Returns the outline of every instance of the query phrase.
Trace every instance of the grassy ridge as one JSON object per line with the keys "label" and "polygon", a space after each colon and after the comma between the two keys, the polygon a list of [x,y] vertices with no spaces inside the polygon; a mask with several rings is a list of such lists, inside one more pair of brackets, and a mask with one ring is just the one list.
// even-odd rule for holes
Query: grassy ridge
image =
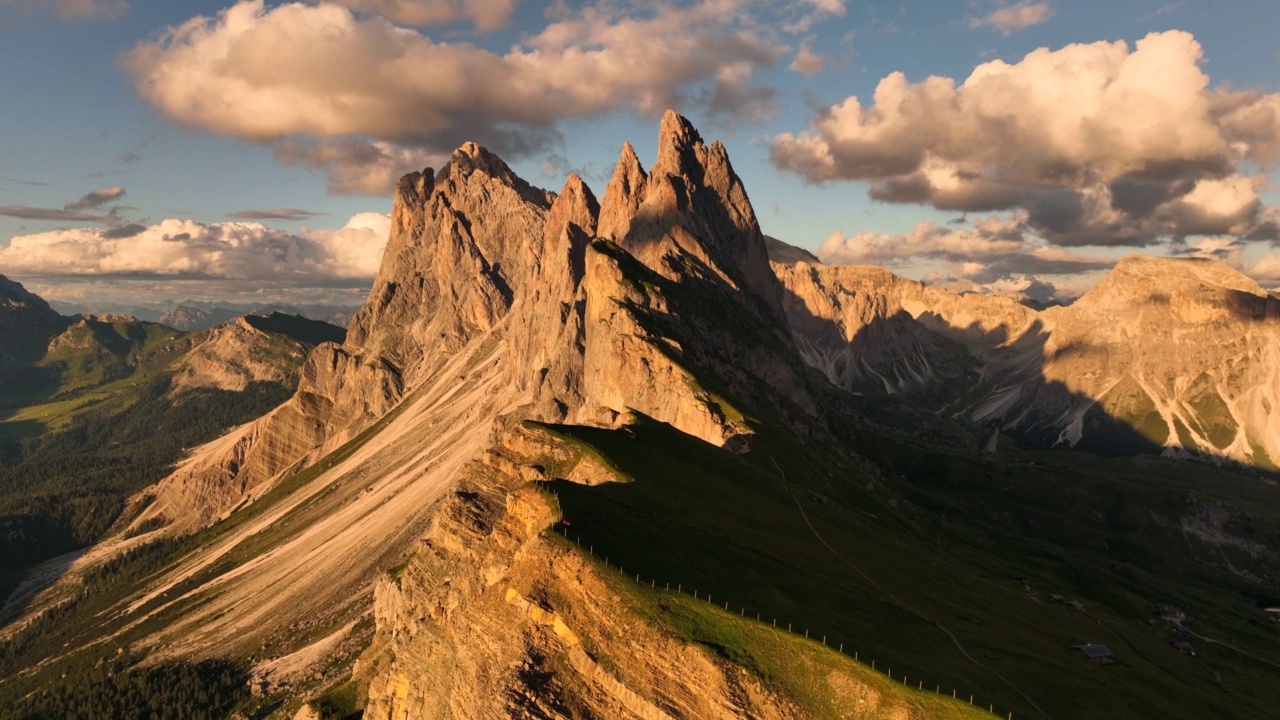
{"label": "grassy ridge", "polygon": [[[805,639],[800,632],[788,633],[744,615],[687,594],[634,582],[612,567],[601,575],[630,611],[683,640],[703,646],[711,652],[750,671],[768,688],[805,709],[806,716],[820,720],[856,717],[883,717],[887,706],[909,711],[911,716],[944,720],[993,717],[985,709],[970,705],[967,699],[953,700],[949,692],[937,692],[937,685],[921,690],[915,681],[905,684],[871,668],[839,650],[838,644],[824,644],[816,637]],[[864,703],[851,702],[850,695],[858,695]],[[850,681],[862,687],[850,688]]]}
{"label": "grassy ridge", "polygon": [[[722,451],[653,422],[623,433],[587,428],[558,428],[595,448],[636,482],[592,487],[555,483],[572,535],[616,566],[725,600],[747,612],[810,629],[929,685],[960,688],[1025,717],[1185,717],[1269,717],[1274,709],[1267,688],[1274,673],[1276,630],[1266,626],[1253,602],[1238,594],[1247,584],[1196,559],[1212,550],[1187,540],[1164,519],[1180,517],[1190,492],[1223,493],[1238,505],[1263,513],[1250,494],[1262,495],[1255,482],[1223,473],[1185,485],[1178,479],[1092,467],[1076,453],[1062,466],[1056,453],[1031,454],[1003,463],[953,456],[875,436],[850,438],[907,481],[864,473],[846,459],[821,456],[780,433],[763,432],[745,458]],[[1159,601],[1177,602],[1193,614],[1193,628],[1249,653],[1201,643],[1199,658],[1183,657],[1167,645],[1174,636],[1161,624],[1148,624]],[[1069,648],[1083,642],[1106,642],[1118,655],[1113,666],[1090,666]],[[1055,591],[1085,601],[1088,612],[1078,615],[1046,600]],[[1185,552],[1170,552],[1169,543],[1186,542]],[[1034,578],[1030,593],[1017,579]]]}

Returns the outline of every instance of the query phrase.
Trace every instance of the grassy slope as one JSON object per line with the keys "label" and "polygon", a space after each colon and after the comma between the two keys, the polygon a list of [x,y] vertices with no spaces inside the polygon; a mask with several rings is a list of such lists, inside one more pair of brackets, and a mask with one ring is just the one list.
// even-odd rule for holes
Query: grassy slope
{"label": "grassy slope", "polygon": [[914,679],[907,685],[852,659],[852,649],[842,654],[838,643],[823,644],[818,637],[805,639],[801,631],[790,633],[774,628],[769,621],[746,618],[743,610],[725,610],[722,606],[687,594],[635,582],[630,572],[625,575],[614,569],[602,576],[631,611],[684,640],[704,646],[717,655],[752,672],[769,688],[799,705],[815,720],[862,717],[858,711],[870,711],[867,717],[879,717],[884,707],[847,707],[833,699],[832,684],[840,685],[845,678],[864,684],[890,703],[909,707],[915,716],[942,720],[992,717],[985,709],[979,710],[965,699],[953,700],[949,691],[939,692],[937,685],[922,690]]}
{"label": "grassy slope", "polygon": [[[292,389],[289,383],[256,383],[240,393],[208,389],[189,390],[176,399],[169,394],[170,369],[207,331],[185,333],[154,323],[89,321],[69,329],[63,343],[7,380],[0,394],[0,554],[0,597],[6,596],[36,563],[95,541],[122,511],[125,497],[163,476],[186,449],[210,440],[228,428],[256,418],[287,399]],[[273,315],[250,322],[270,335],[263,339],[262,352],[292,370],[312,342],[341,339],[342,329],[299,318]]]}
{"label": "grassy slope", "polygon": [[[1078,454],[1019,455],[1005,464],[953,456],[871,435],[852,440],[908,481],[878,481],[767,429],[747,457],[734,456],[653,423],[636,429],[634,440],[621,433],[583,428],[558,428],[595,448],[636,482],[593,487],[556,483],[572,534],[610,563],[699,593],[840,643],[866,659],[934,686],[952,687],[1021,717],[1079,717],[1270,717],[1274,709],[1270,688],[1277,666],[1198,641],[1199,658],[1184,657],[1167,646],[1173,636],[1163,625],[1148,625],[1155,601],[1173,601],[1189,610],[1195,630],[1275,663],[1278,629],[1268,626],[1250,600],[1235,591],[1245,584],[1203,567],[1193,554],[1207,552],[1153,518],[1178,511],[1190,487],[1203,496],[1222,495],[1263,514],[1266,490],[1251,480],[1195,469],[1200,478],[1156,477],[1154,472],[1122,472]],[[1115,666],[1093,666],[1077,658],[1068,646],[1084,642],[1106,642],[1119,656]],[[1044,600],[1051,591],[1082,599],[1089,610],[1081,616]],[[1034,578],[1034,593],[1027,593],[1016,577]]]}
{"label": "grassy slope", "polygon": [[125,410],[135,402],[137,393],[133,389],[155,378],[182,353],[186,334],[154,323],[128,322],[107,323],[91,321],[68,330],[72,343],[49,352],[6,383],[4,400],[0,402],[0,440],[18,440],[68,428],[77,417],[88,411],[117,412]]}
{"label": "grassy slope", "polygon": [[[232,549],[224,558],[175,587],[172,591],[141,606],[135,613],[120,613],[121,605],[149,582],[180,563],[185,556],[205,548],[273,508],[357,451],[400,413],[399,408],[313,465],[281,481],[260,499],[201,532],[179,539],[168,539],[143,545],[95,570],[83,582],[89,589],[67,604],[46,613],[11,640],[0,644],[0,708],[40,689],[64,685],[60,678],[91,678],[99,663],[110,660],[115,647],[127,648],[169,624],[205,597],[199,593],[166,607],[138,624],[136,619],[159,609],[171,598],[203,586],[284,542],[307,520],[293,517],[308,510],[303,508]],[[336,627],[325,626],[275,639],[296,649],[332,632]],[[226,667],[236,667],[241,678],[254,661],[249,655],[266,653],[268,648],[253,647],[240,656],[226,659]],[[107,710],[128,718],[133,700],[125,699]],[[261,709],[262,702],[243,697],[238,691],[234,693],[240,708]],[[210,690],[227,695],[218,677],[209,678]],[[122,669],[145,658],[124,659]],[[102,638],[118,632],[110,644],[101,644]],[[372,634],[366,622],[356,629]]]}

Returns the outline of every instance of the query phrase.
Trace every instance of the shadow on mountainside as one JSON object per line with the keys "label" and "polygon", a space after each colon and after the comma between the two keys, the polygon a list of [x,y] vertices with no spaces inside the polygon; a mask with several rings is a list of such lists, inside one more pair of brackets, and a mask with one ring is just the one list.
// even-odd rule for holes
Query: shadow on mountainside
{"label": "shadow on mountainside", "polygon": [[[950,444],[975,445],[976,435],[997,430],[1034,449],[1071,449],[1111,457],[1161,454],[1166,428],[1155,408],[1137,424],[1109,413],[1103,402],[1070,389],[1065,383],[1045,377],[1046,348],[1050,335],[1039,318],[1015,338],[1003,324],[987,331],[976,321],[967,326],[955,326],[933,311],[914,316],[904,310],[870,321],[846,341],[843,329],[834,321],[814,315],[791,290],[784,288],[784,305],[801,357],[834,387],[847,392],[832,394],[839,411],[908,436]],[[1054,349],[1052,359],[1102,352],[1090,346],[1077,343]]]}

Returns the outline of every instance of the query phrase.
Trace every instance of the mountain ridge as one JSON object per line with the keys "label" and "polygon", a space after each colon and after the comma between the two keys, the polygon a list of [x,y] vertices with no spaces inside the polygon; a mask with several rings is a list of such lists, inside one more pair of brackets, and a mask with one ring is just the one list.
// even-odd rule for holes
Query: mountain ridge
{"label": "mountain ridge", "polygon": [[[1280,302],[1246,276],[1220,263],[1200,259],[1160,258],[1134,254],[1121,260],[1113,270],[1072,305],[1036,311],[1001,297],[956,293],[899,278],[883,268],[774,263],[790,292],[789,319],[810,364],[844,389],[881,396],[901,395],[928,408],[1017,435],[1034,444],[1080,446],[1116,455],[1156,451],[1172,456],[1204,456],[1273,469],[1280,442],[1266,417],[1280,390],[1266,375],[1274,349],[1280,347]],[[1232,362],[1241,369],[1222,374],[1216,369]],[[1116,432],[1129,435],[1112,443]]]}
{"label": "mountain ridge", "polygon": [[[391,234],[378,277],[342,342],[321,343],[306,357],[295,394],[267,414],[197,449],[169,477],[133,497],[136,512],[34,602],[24,628],[0,628],[10,640],[47,632],[54,650],[0,684],[20,688],[104,648],[126,648],[144,670],[197,661],[235,660],[262,696],[246,703],[278,717],[318,712],[339,695],[370,720],[412,717],[843,717],[855,703],[871,717],[967,717],[973,707],[883,677],[830,648],[748,618],[748,602],[786,622],[813,616],[896,668],[986,693],[1027,717],[1044,705],[1064,717],[1106,701],[1117,718],[1144,703],[1174,707],[1158,690],[1192,674],[1161,655],[1163,639],[1131,622],[1135,609],[1174,585],[1142,573],[1177,567],[1198,593],[1229,564],[1265,579],[1274,544],[1250,532],[1272,522],[1252,504],[1189,500],[1181,488],[1144,483],[1118,490],[1107,483],[1140,476],[1125,464],[1114,475],[1062,469],[1015,447],[992,457],[863,425],[847,408],[911,391],[923,405],[989,408],[1015,373],[1035,369],[1065,308],[1038,314],[1006,298],[962,298],[876,270],[768,264],[768,241],[721,143],[706,145],[687,121],[670,111],[660,123],[657,160],[647,173],[628,142],[601,200],[574,174],[556,194],[520,181],[500,158],[469,142],[442,167],[405,175],[393,199]],[[1132,647],[1130,686],[1081,673],[1062,647],[1107,621]],[[1089,599],[1091,614],[1063,618],[1028,584],[1008,585],[1020,573],[1041,574]],[[1188,556],[1145,558],[1146,536],[1185,541]],[[1193,712],[1212,706],[1217,690],[1185,680]],[[98,619],[92,630],[50,624],[78,608]],[[1028,480],[1030,466],[1071,490],[1052,500],[1056,484]],[[123,566],[134,582],[111,583],[103,569]],[[85,594],[86,578],[104,578],[102,595]],[[851,342],[872,325],[875,343]]]}

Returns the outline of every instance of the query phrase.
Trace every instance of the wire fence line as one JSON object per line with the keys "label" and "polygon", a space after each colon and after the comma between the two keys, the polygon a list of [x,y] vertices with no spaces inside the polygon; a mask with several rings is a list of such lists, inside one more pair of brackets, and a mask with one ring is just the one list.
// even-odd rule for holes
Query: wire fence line
{"label": "wire fence line", "polygon": [[[913,679],[908,673],[901,673],[895,678],[891,665],[878,668],[876,659],[868,661],[862,660],[857,649],[845,650],[845,643],[829,644],[827,635],[811,635],[811,629],[806,627],[803,631],[804,638],[832,649],[859,664],[909,688],[914,684],[917,691],[926,692],[928,688],[923,679],[918,677]],[[683,583],[677,581],[673,589],[671,581],[664,581],[662,588],[658,588],[656,578],[648,578],[648,585],[651,590],[660,590],[688,596],[731,614],[731,603],[726,600],[721,603],[715,600],[712,593],[701,593],[697,587],[690,592],[683,591]],[[569,537],[569,527],[560,523],[564,519],[557,492],[544,489],[554,500],[554,508],[558,516],[554,526],[566,540],[582,549],[581,536]],[[611,563],[609,556],[601,556],[602,564],[611,569],[616,568],[623,577],[641,586],[645,585],[645,580],[640,573],[628,573],[621,563]],[[766,624],[773,628],[779,628],[777,617],[768,617],[762,612],[756,612],[753,619],[746,611],[746,607],[739,605],[739,615],[741,619]],[[976,695],[972,693],[965,694],[952,687],[950,697],[958,701],[966,701],[971,705],[981,708],[981,702],[975,701]],[[946,696],[941,683],[932,683],[936,695]],[[785,629],[789,633],[799,635],[801,631],[794,628],[794,623],[788,622]],[[1001,718],[1001,713],[996,712],[995,703],[988,703],[987,712]],[[590,557],[596,557],[592,544],[585,547]],[[1013,720],[1014,715],[1011,710],[1002,715],[1008,720]]]}

